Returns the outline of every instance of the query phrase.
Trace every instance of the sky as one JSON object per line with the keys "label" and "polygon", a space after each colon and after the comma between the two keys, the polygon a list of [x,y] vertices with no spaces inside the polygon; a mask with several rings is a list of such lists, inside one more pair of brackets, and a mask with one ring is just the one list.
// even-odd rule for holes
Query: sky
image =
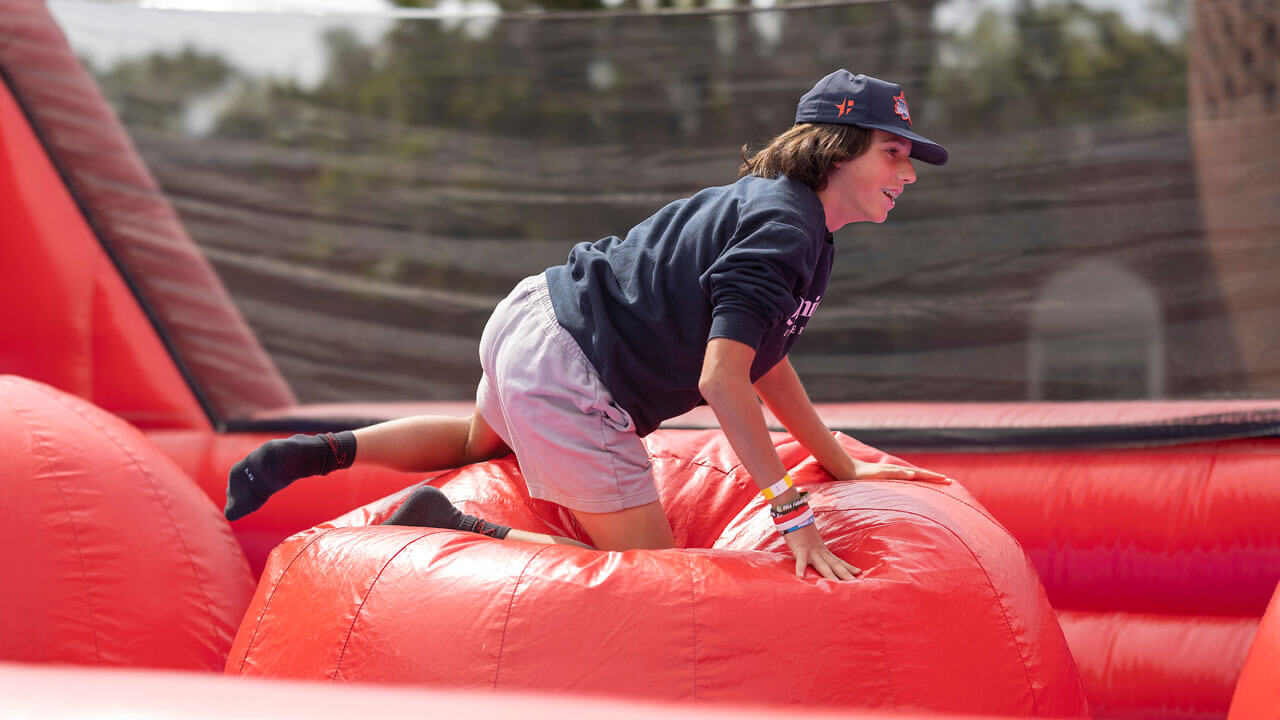
{"label": "sky", "polygon": [[[402,10],[382,0],[139,0],[135,2],[105,2],[101,0],[48,0],[48,7],[63,28],[76,52],[101,69],[123,58],[139,57],[157,52],[175,53],[186,47],[221,55],[247,75],[292,80],[304,87],[314,87],[325,73],[326,54],[322,37],[329,28],[346,27],[368,45],[380,38],[400,17],[435,19],[476,36],[485,35],[497,20],[498,6],[491,0],[441,0],[434,9]],[[1151,7],[1164,0],[1083,0],[1087,5],[1117,9],[1133,26],[1165,33],[1179,31]],[[1018,0],[945,0],[938,6],[933,22],[941,29],[961,29],[985,7],[1008,8]],[[758,8],[774,7],[778,0],[753,0]],[[252,22],[245,22],[249,12],[255,16]]]}

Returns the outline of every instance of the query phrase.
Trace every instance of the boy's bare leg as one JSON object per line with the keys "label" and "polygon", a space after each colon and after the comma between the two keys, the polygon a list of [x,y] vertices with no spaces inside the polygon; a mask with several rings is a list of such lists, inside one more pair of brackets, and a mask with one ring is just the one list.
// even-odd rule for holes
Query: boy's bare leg
{"label": "boy's bare leg", "polygon": [[591,513],[575,510],[570,510],[598,548],[602,550],[662,549],[675,547],[675,541],[669,521],[660,503],[652,503],[611,513]]}
{"label": "boy's bare leg", "polygon": [[[394,420],[355,430],[358,451],[356,461],[407,472],[429,472],[457,467],[506,455],[511,452],[497,433],[492,430],[477,409],[470,418],[435,416],[417,416]],[[504,539],[541,544],[569,545],[591,549],[587,544],[568,538],[512,528]],[[404,519],[404,514],[398,512],[392,519]],[[425,512],[424,517],[433,513]]]}
{"label": "boy's bare leg", "polygon": [[354,430],[357,443],[356,463],[375,465],[405,472],[428,472],[453,468],[502,456],[510,452],[501,438],[488,426],[477,409],[471,417],[415,416],[393,420]]}
{"label": "boy's bare leg", "polygon": [[505,539],[539,544],[545,544],[568,545],[588,549],[596,549],[591,546],[573,539],[560,536],[524,531],[513,528],[508,534]]}

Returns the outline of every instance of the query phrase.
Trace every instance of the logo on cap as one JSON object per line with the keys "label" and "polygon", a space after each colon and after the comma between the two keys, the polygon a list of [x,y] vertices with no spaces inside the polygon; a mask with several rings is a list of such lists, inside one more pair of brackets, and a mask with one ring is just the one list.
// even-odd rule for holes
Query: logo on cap
{"label": "logo on cap", "polygon": [[911,124],[910,113],[905,98],[905,92],[901,92],[893,98],[894,102],[894,112],[908,122],[909,126]]}
{"label": "logo on cap", "polygon": [[851,112],[854,106],[854,101],[846,98],[843,103],[837,104],[835,107],[839,110],[838,117],[841,117],[848,112]]}

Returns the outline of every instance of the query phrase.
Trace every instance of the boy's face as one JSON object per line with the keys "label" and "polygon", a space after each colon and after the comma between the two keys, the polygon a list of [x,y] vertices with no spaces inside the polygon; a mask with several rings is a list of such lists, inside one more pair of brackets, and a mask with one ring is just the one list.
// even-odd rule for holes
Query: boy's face
{"label": "boy's face", "polygon": [[847,223],[868,221],[883,223],[906,185],[915,182],[916,176],[909,157],[911,141],[881,130],[874,130],[870,148],[858,157],[837,164],[828,176],[827,186],[817,194],[824,208],[828,230],[834,232]]}

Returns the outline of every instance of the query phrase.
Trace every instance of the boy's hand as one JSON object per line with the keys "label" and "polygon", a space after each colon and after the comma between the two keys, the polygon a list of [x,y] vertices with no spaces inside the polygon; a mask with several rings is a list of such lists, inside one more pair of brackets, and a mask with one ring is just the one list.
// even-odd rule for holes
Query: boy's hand
{"label": "boy's hand", "polygon": [[873,463],[852,459],[852,476],[837,477],[838,480],[852,481],[882,479],[889,479],[910,480],[940,484],[949,484],[953,481],[944,475],[936,472],[918,468],[913,468],[886,463]]}
{"label": "boy's hand", "polygon": [[803,577],[808,566],[813,566],[822,577],[832,580],[853,580],[862,570],[847,563],[835,555],[825,544],[815,525],[811,524],[782,536],[796,558],[796,576]]}

